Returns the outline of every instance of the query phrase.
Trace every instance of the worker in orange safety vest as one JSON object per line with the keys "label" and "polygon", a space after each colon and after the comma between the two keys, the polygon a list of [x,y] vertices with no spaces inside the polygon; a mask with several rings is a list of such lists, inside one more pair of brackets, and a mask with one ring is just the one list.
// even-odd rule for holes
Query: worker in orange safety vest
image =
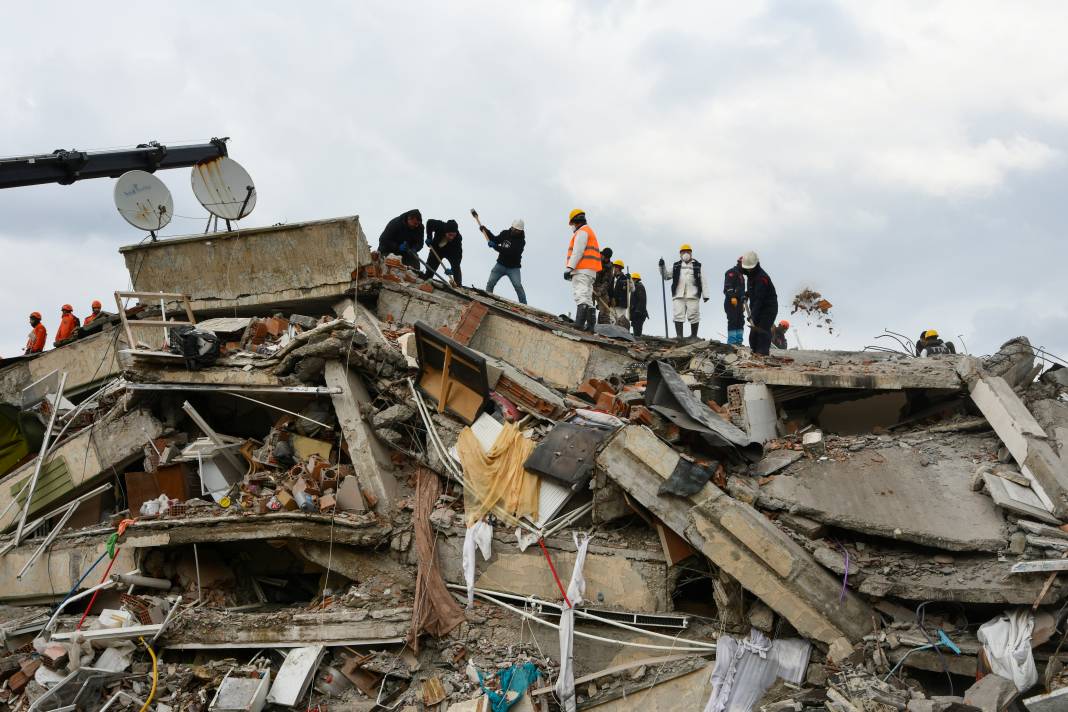
{"label": "worker in orange safety vest", "polygon": [[102,305],[99,300],[94,300],[91,305],[92,310],[91,314],[86,317],[83,323],[86,327],[96,319],[101,316]]}
{"label": "worker in orange safety vest", "polygon": [[58,346],[64,341],[73,336],[75,331],[80,325],[80,320],[73,313],[73,307],[69,304],[64,304],[61,309],[61,316],[60,323],[55,336],[54,345]]}
{"label": "worker in orange safety vest", "polygon": [[594,304],[593,285],[598,272],[602,270],[602,259],[597,236],[587,223],[584,210],[574,208],[569,215],[569,224],[573,232],[566,257],[564,279],[572,282],[572,292],[576,305],[575,323],[578,328],[592,333],[595,329],[596,311]]}
{"label": "worker in orange safety vest", "polygon": [[47,332],[41,321],[41,314],[35,311],[30,314],[29,319],[31,328],[24,351],[27,355],[43,352],[46,342]]}

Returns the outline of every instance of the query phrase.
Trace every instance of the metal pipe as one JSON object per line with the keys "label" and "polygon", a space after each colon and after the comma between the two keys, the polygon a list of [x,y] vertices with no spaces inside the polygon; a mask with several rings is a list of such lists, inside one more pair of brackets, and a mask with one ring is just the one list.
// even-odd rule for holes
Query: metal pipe
{"label": "metal pipe", "polygon": [[55,399],[53,403],[48,424],[44,434],[32,477],[28,485],[21,490],[25,493],[25,504],[21,513],[14,540],[16,546],[21,543],[27,516],[31,506],[34,492],[48,448],[51,435],[58,415],[59,405],[62,399],[67,375],[65,370],[60,376]]}
{"label": "metal pipe", "polygon": [[170,590],[173,586],[172,582],[167,579],[144,576],[132,574],[124,574],[118,573],[111,575],[111,579],[116,582],[126,585],[137,586],[162,590]]}
{"label": "metal pipe", "polygon": [[58,523],[53,528],[34,552],[19,572],[16,577],[20,582],[25,572],[34,564],[45,550],[50,546],[74,513],[80,502],[70,504]]}
{"label": "metal pipe", "polygon": [[262,401],[231,391],[219,391],[222,393],[246,400],[268,408],[276,410],[308,421],[331,430],[333,426],[327,424],[296,412]]}

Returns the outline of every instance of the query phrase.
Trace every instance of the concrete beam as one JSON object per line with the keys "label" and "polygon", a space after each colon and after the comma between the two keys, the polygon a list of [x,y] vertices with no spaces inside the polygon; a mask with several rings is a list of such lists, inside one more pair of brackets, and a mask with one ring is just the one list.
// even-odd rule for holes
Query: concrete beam
{"label": "concrete beam", "polygon": [[598,463],[618,485],[702,553],[714,564],[790,622],[802,635],[830,644],[843,637],[855,642],[869,632],[872,611],[862,600],[849,591],[840,603],[840,582],[825,570],[803,549],[752,507],[730,497],[709,482],[696,496],[685,498],[657,494],[658,488],[672,473],[681,456],[644,426],[629,425],[618,431],[598,456]]}
{"label": "concrete beam", "polygon": [[222,509],[207,506],[208,516],[139,521],[128,527],[120,542],[132,548],[146,548],[204,543],[274,540],[287,540],[317,542],[329,542],[357,546],[377,546],[387,539],[392,528],[379,524],[373,515],[351,517],[338,515],[331,523],[331,517],[315,514],[282,512],[258,515],[245,514],[239,518],[222,516]]}
{"label": "concrete beam", "polygon": [[243,309],[255,311],[271,306],[295,306],[303,302],[324,301],[331,302],[344,295],[351,288],[353,271],[370,262],[370,251],[357,216],[165,239],[121,248],[135,290],[171,292],[189,294],[194,312],[210,314]]}
{"label": "concrete beam", "polygon": [[1052,506],[1051,513],[1060,520],[1068,520],[1068,466],[1055,452],[1043,429],[1004,379],[984,373],[977,359],[970,358],[960,363],[959,374],[966,382],[972,399],[1018,464],[1025,475],[1031,475],[1045,497]]}
{"label": "concrete beam", "polygon": [[[58,539],[47,553],[39,558],[20,580],[15,578],[39,544],[39,540],[27,540],[19,547],[13,549],[0,558],[0,602],[26,604],[38,601],[48,601],[65,596],[82,575],[105,552],[107,533],[90,539],[82,538],[70,540]],[[129,572],[136,567],[134,550],[120,549],[112,571],[119,573]],[[88,576],[82,585],[83,589],[98,583],[107,564],[106,559],[98,568],[97,574]]]}
{"label": "concrete beam", "polygon": [[343,362],[330,360],[325,363],[325,378],[327,386],[340,389],[340,393],[331,396],[342,433],[362,487],[372,493],[378,500],[376,507],[381,511],[388,511],[396,491],[396,482],[388,452],[374,434],[373,429],[364,418],[364,412],[371,400],[368,391],[359,376],[347,368]]}
{"label": "concrete beam", "polygon": [[163,635],[161,647],[176,649],[200,649],[254,647],[294,647],[314,644],[335,645],[378,645],[403,642],[411,623],[411,608],[399,608],[380,611],[336,607],[325,613],[296,613],[287,620],[272,620],[271,625],[264,625],[264,614],[231,612],[225,612],[224,619],[214,619],[209,616],[180,616]]}

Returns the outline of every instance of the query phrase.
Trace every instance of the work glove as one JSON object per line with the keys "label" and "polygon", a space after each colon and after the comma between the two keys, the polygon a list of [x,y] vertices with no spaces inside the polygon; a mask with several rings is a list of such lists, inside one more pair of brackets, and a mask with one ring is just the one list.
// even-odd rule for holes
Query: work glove
{"label": "work glove", "polygon": [[488,241],[488,245],[491,249],[495,249],[497,248],[497,244],[496,242],[491,240],[492,241]]}
{"label": "work glove", "polygon": [[453,274],[453,270],[451,269],[445,269],[444,271],[445,275],[450,276],[454,275]]}
{"label": "work glove", "polygon": [[709,298],[708,297],[704,297],[702,301],[707,303],[709,300]]}
{"label": "work glove", "polygon": [[660,258],[658,263],[659,265],[659,267],[663,268],[665,265],[665,260],[662,258]]}
{"label": "work glove", "polygon": [[738,301],[737,297],[731,297],[730,302],[731,306],[736,307],[738,306]]}
{"label": "work glove", "polygon": [[408,246],[406,242],[402,242],[398,248],[401,253],[406,253],[408,250]]}
{"label": "work glove", "polygon": [[572,278],[573,274],[573,270],[569,268],[565,270],[563,278],[569,282]]}

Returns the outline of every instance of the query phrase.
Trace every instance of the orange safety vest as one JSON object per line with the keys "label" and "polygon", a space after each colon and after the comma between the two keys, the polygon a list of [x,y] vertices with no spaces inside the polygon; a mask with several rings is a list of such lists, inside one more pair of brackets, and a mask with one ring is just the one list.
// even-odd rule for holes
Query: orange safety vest
{"label": "orange safety vest", "polygon": [[32,327],[26,344],[25,353],[29,354],[42,352],[44,348],[47,336],[47,332],[43,324],[39,323],[36,326]]}
{"label": "orange safety vest", "polygon": [[574,232],[571,239],[568,250],[565,265],[569,265],[574,247],[575,237],[579,231],[585,231],[587,235],[586,246],[582,256],[576,268],[578,270],[587,270],[595,272],[601,271],[602,267],[602,260],[596,235],[592,229],[588,225],[584,225]]}

